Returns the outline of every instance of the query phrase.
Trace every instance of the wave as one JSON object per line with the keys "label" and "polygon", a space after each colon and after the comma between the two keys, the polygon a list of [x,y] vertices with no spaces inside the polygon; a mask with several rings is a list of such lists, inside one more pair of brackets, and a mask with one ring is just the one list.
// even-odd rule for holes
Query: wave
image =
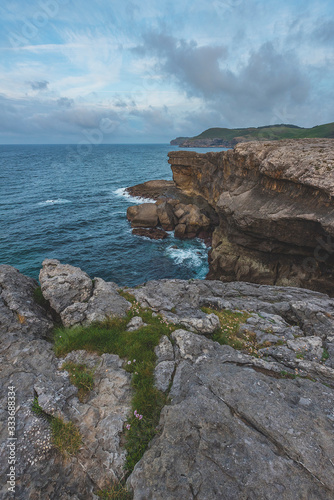
{"label": "wave", "polygon": [[71,201],[66,199],[49,199],[38,203],[38,206],[47,206],[51,205],[60,204],[71,203]]}
{"label": "wave", "polygon": [[189,249],[175,248],[171,246],[166,249],[166,255],[172,259],[177,265],[184,265],[190,268],[194,268],[203,266],[207,260],[207,252],[203,249],[204,250],[193,248],[194,249],[187,248]]}
{"label": "wave", "polygon": [[126,190],[128,189],[126,188],[119,188],[113,192],[116,196],[121,197],[122,197],[129,200],[134,203],[140,204],[145,203],[154,203],[157,201],[156,200],[148,198],[144,198],[130,195]]}

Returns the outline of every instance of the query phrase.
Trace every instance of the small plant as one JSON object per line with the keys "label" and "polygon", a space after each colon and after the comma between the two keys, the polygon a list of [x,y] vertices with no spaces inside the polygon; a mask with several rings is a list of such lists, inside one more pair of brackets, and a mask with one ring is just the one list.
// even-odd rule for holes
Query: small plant
{"label": "small plant", "polygon": [[102,500],[131,500],[133,497],[132,493],[130,493],[122,482],[113,482],[108,488],[98,491],[97,494]]}
{"label": "small plant", "polygon": [[50,424],[52,436],[52,443],[61,453],[64,457],[75,455],[81,447],[82,441],[80,433],[76,426],[71,422],[66,423],[60,418],[49,415],[43,410],[39,404],[37,395],[33,401],[31,409],[38,417],[46,419]]}
{"label": "small plant", "polygon": [[66,423],[61,419],[57,417],[53,417],[51,421],[52,438],[52,442],[55,447],[60,451],[63,456],[72,456],[76,454],[79,450],[82,444],[82,439],[79,431],[75,425],[71,422]]}
{"label": "small plant", "polygon": [[325,348],[324,347],[322,357],[322,361],[324,362],[329,359],[329,353],[327,349]]}
{"label": "small plant", "polygon": [[252,331],[246,330],[239,332],[241,324],[246,322],[246,321],[250,316],[250,314],[246,312],[238,312],[227,310],[227,309],[219,311],[211,308],[203,307],[201,310],[207,314],[213,313],[219,317],[221,327],[215,332],[213,334],[211,338],[219,343],[223,345],[226,344],[238,350],[243,350],[251,354],[257,354],[256,334]]}
{"label": "small plant", "polygon": [[39,404],[37,395],[36,397],[35,395],[31,408],[34,413],[39,417],[44,418],[48,420],[52,419],[51,418],[41,407]]}
{"label": "small plant", "polygon": [[68,371],[70,376],[70,382],[78,388],[78,398],[82,403],[86,397],[93,388],[94,384],[94,375],[93,371],[89,369],[86,365],[82,364],[77,364],[73,362],[67,362],[62,365],[62,369]]}

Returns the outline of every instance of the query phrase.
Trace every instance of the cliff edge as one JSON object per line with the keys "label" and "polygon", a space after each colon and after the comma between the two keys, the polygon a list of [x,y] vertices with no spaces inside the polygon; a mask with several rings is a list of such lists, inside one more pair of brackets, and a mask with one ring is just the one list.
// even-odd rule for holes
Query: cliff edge
{"label": "cliff edge", "polygon": [[174,151],[168,154],[176,187],[189,196],[203,197],[217,213],[219,222],[213,233],[209,278],[230,281],[236,280],[269,284],[305,287],[333,294],[334,248],[332,240],[334,233],[334,139],[304,139],[263,142],[240,143],[232,150],[215,153],[198,154],[194,152]]}

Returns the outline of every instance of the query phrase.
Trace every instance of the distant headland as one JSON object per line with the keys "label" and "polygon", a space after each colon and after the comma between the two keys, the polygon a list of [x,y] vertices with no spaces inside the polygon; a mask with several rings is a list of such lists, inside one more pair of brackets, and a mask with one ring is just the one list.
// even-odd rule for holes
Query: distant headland
{"label": "distant headland", "polygon": [[295,125],[287,124],[268,125],[268,126],[231,129],[227,128],[210,128],[198,135],[193,137],[179,137],[169,142],[172,145],[177,145],[181,147],[234,147],[237,143],[253,141],[263,141],[285,139],[318,138],[334,138],[334,122],[317,126],[310,128],[303,128]]}

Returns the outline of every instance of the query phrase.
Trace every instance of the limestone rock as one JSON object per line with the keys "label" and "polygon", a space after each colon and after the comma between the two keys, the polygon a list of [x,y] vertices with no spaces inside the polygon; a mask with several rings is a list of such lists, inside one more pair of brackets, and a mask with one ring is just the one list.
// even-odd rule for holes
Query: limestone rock
{"label": "limestone rock", "polygon": [[176,218],[172,207],[167,201],[163,201],[163,202],[157,205],[157,216],[158,214],[160,224],[165,231],[170,231],[174,230],[176,222]]}
{"label": "limestone rock", "polygon": [[[7,405],[8,387],[14,385],[16,393],[16,488],[15,499],[40,498],[72,500],[97,499],[95,492],[106,485],[110,478],[120,478],[123,474],[125,452],[120,443],[120,436],[131,406],[131,386],[130,375],[122,367],[123,362],[115,355],[106,354],[100,357],[83,351],[69,354],[67,360],[85,364],[94,369],[94,387],[85,403],[80,403],[77,397],[77,388],[71,384],[67,372],[60,369],[64,360],[56,359],[51,342],[43,339],[53,326],[45,311],[33,301],[33,292],[37,285],[36,281],[21,275],[16,269],[7,266],[0,266],[0,301],[1,333],[0,354],[1,370],[0,401],[2,410],[0,414],[0,473],[5,478],[8,471],[8,454]],[[50,415],[62,417],[65,422],[72,421],[79,427],[84,443],[77,456],[64,460],[52,445],[50,427],[45,419],[37,417],[31,409],[35,396],[43,409]],[[0,498],[7,498],[8,494],[6,482],[2,481],[0,488]],[[85,291],[85,279],[82,284]],[[84,293],[77,289],[77,294]]]}
{"label": "limestone rock", "polygon": [[239,143],[233,150],[215,153],[198,154],[194,152],[176,151],[169,152],[169,162],[173,171],[173,178],[177,188],[190,197],[201,196],[215,209],[219,221],[213,235],[209,278],[227,281],[244,281],[268,284],[300,286],[333,294],[334,264],[334,254],[331,240],[334,234],[334,139],[303,139],[266,142]]}
{"label": "limestone rock", "polygon": [[331,462],[334,451],[332,432],[331,410],[334,398],[332,390],[321,384],[305,380],[285,380],[266,375],[252,368],[252,358],[237,353],[229,346],[221,346],[209,340],[181,330],[173,333],[179,353],[179,359],[170,395],[172,401],[162,412],[160,423],[161,432],[138,463],[127,483],[134,490],[134,500],[151,500],[156,499],[173,500],[177,498],[205,500],[209,499],[270,498],[274,500],[308,499],[313,500],[329,500],[333,497],[334,487]]}
{"label": "limestone rock", "polygon": [[53,327],[52,319],[48,314],[41,306],[37,304],[34,298],[34,290],[38,287],[38,283],[34,279],[24,276],[16,269],[7,265],[0,265],[0,328],[2,336],[7,332],[14,332],[18,330],[22,332],[29,332],[41,338],[47,337]]}
{"label": "limestone rock", "polygon": [[127,218],[131,223],[132,227],[143,227],[148,228],[157,226],[159,221],[157,211],[157,207],[155,203],[143,203],[145,204],[133,206],[128,208],[127,213]]}
{"label": "limestone rock", "polygon": [[40,273],[39,278],[43,295],[50,303],[51,307],[59,314],[67,307],[76,302],[86,302],[91,296],[93,288],[93,283],[89,276],[79,268],[69,265],[65,265],[54,259],[46,259],[43,263],[43,267]]}
{"label": "limestone rock", "polygon": [[146,325],[140,316],[134,316],[129,322],[127,326],[127,331],[135,331],[142,327],[146,326]]}
{"label": "limestone rock", "polygon": [[118,294],[119,287],[114,282],[106,282],[100,278],[95,278],[93,282],[86,273],[75,267],[68,265],[64,265],[56,260],[47,260],[43,262],[43,268],[40,273],[40,279],[42,291],[45,298],[49,300],[51,307],[60,315],[62,322],[65,327],[69,327],[81,324],[86,325],[91,323],[105,320],[107,318],[124,316],[131,306],[131,304]]}
{"label": "limestone rock", "polygon": [[171,382],[175,367],[174,350],[172,345],[170,341],[167,336],[163,336],[160,341],[159,345],[155,349],[155,353],[157,357],[157,362],[154,374],[155,381],[155,385],[159,390],[164,392],[168,389]]}

